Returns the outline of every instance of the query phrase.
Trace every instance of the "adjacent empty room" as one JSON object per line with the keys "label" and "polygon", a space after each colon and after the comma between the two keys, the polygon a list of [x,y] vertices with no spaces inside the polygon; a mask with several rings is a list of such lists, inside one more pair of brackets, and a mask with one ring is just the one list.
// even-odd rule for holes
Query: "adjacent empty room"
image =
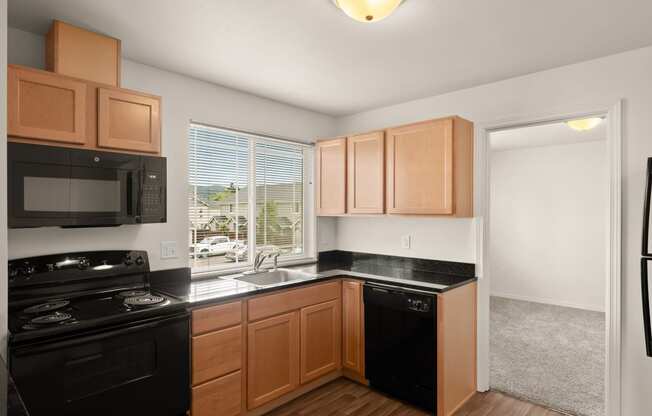
{"label": "adjacent empty room", "polygon": [[576,415],[604,416],[606,256],[607,252],[608,188],[606,121],[599,117],[497,131],[490,134],[490,243],[489,250],[491,277],[490,378],[491,388],[517,397]]}

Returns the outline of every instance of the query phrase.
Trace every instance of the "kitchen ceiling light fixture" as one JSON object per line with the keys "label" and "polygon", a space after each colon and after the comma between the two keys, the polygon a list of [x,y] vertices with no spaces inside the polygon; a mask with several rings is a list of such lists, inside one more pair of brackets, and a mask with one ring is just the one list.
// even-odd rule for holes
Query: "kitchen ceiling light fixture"
{"label": "kitchen ceiling light fixture", "polygon": [[353,19],[360,22],[369,23],[380,21],[393,13],[398,6],[404,1],[402,0],[333,0],[336,6],[340,8],[344,13]]}
{"label": "kitchen ceiling light fixture", "polygon": [[579,119],[566,121],[567,126],[574,130],[579,131],[587,131],[592,129],[596,127],[603,121],[603,117],[591,117],[589,118]]}

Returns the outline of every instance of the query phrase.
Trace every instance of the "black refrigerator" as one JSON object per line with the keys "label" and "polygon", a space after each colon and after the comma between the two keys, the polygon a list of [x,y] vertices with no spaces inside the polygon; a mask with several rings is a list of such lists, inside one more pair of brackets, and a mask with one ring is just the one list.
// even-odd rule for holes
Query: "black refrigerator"
{"label": "black refrigerator", "polygon": [[649,357],[652,357],[652,331],[651,324],[652,316],[650,312],[650,289],[652,273],[652,235],[650,235],[651,225],[650,209],[652,186],[652,158],[648,158],[646,177],[646,185],[643,220],[642,248],[641,267],[641,289],[642,297],[643,317],[646,348],[646,352]]}

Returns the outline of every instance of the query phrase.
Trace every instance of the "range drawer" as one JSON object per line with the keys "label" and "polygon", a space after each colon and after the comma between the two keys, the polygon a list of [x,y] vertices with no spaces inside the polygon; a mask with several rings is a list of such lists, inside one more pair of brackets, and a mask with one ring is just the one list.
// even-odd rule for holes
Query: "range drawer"
{"label": "range drawer", "polygon": [[240,369],[242,364],[242,328],[239,324],[238,326],[206,334],[192,338],[192,381],[193,385],[197,385]]}
{"label": "range drawer", "polygon": [[242,386],[242,379],[241,372],[238,371],[234,373],[208,382],[192,389],[192,416],[235,416],[241,414]]}
{"label": "range drawer", "polygon": [[226,304],[220,305],[194,310],[192,313],[192,334],[197,335],[229,327],[240,324],[242,319],[242,306],[240,301]]}
{"label": "range drawer", "polygon": [[338,298],[340,294],[340,281],[334,281],[291,290],[287,290],[280,293],[255,298],[248,301],[248,320],[253,321],[295,310],[308,306],[329,301]]}

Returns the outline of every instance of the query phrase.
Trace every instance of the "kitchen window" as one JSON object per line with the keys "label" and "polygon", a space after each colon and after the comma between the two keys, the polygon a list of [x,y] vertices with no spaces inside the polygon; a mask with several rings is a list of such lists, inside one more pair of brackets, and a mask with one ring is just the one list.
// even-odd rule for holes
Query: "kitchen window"
{"label": "kitchen window", "polygon": [[279,254],[279,262],[283,263],[314,258],[314,208],[311,199],[312,146],[273,138],[265,136],[214,127],[192,122],[189,129],[189,183],[188,190],[189,212],[189,255],[193,273],[249,268],[257,252]]}

